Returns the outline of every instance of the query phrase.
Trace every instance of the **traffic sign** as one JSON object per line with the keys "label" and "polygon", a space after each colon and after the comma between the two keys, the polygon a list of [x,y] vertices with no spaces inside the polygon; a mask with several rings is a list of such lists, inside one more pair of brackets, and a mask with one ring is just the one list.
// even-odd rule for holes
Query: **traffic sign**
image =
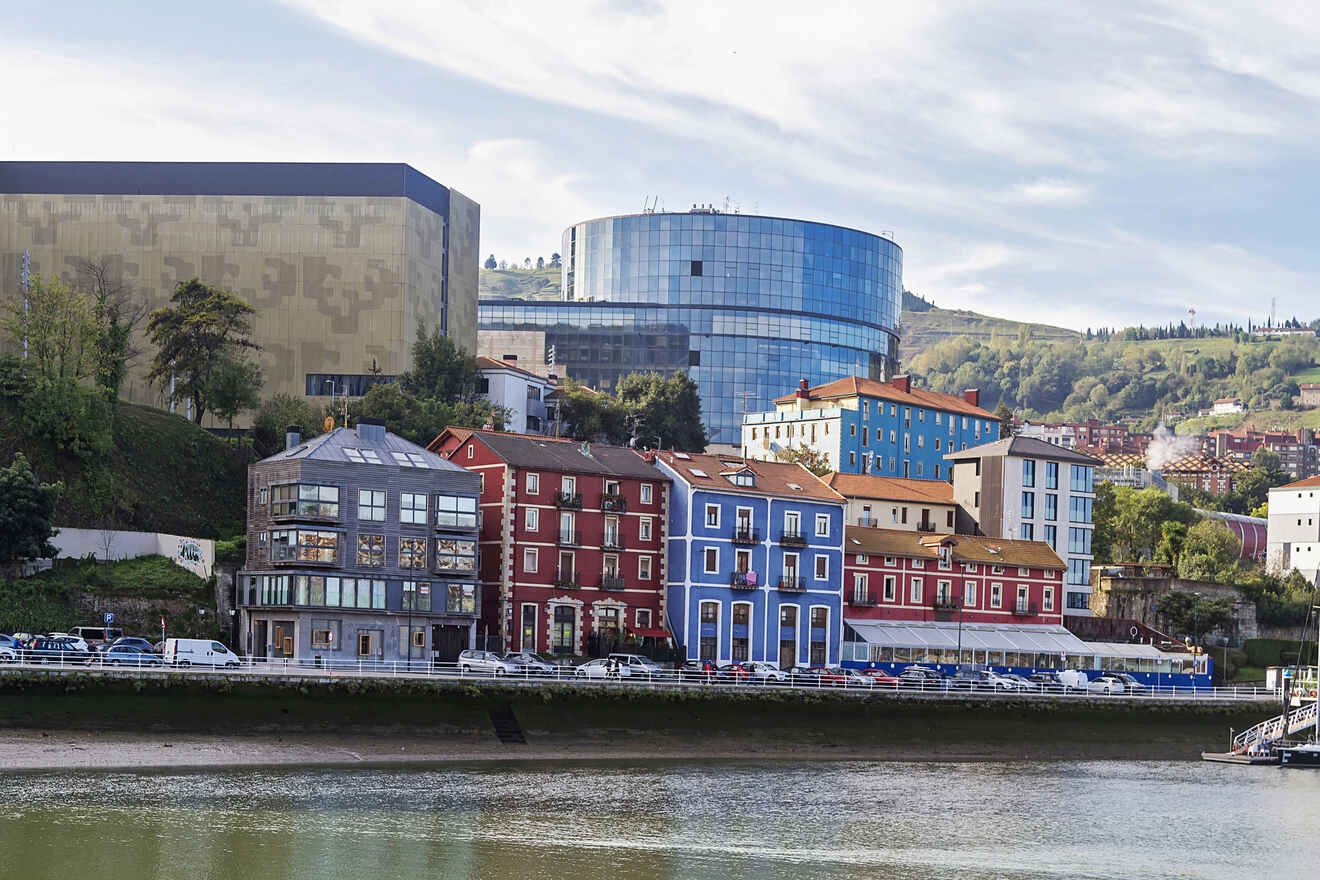
{"label": "traffic sign", "polygon": [[103,620],[104,624],[108,625],[114,623],[115,614],[111,612],[103,612]]}

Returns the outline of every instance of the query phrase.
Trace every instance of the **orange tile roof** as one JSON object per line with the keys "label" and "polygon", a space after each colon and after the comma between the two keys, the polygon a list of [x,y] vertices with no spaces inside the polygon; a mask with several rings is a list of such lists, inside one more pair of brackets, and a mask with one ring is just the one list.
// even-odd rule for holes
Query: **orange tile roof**
{"label": "orange tile roof", "polygon": [[[656,456],[695,488],[708,488],[726,492],[776,495],[786,497],[805,497],[819,500],[843,502],[842,496],[800,464],[742,459],[737,457],[692,453],[660,452]],[[727,478],[730,474],[745,468],[752,470],[756,484],[753,488],[736,486]],[[694,468],[702,474],[693,473]]]}
{"label": "orange tile roof", "polygon": [[934,535],[927,533],[853,526],[848,526],[845,531],[845,553],[865,553],[871,555],[903,556],[913,558],[938,558],[938,547],[947,540],[953,543],[953,557],[956,562],[972,562],[1013,566],[1065,569],[1067,564],[1045,542],[963,535]]}
{"label": "orange tile roof", "polygon": [[1282,489],[1304,488],[1315,487],[1320,487],[1320,476],[1313,476],[1280,486],[1270,490],[1271,491]]}
{"label": "orange tile roof", "polygon": [[[809,399],[817,400],[865,395],[939,410],[952,411],[984,418],[995,419],[994,415],[988,411],[968,403],[963,397],[918,389],[904,393],[892,384],[862,377],[852,376],[807,389]],[[796,392],[776,399],[775,404],[790,403],[796,399]]]}
{"label": "orange tile roof", "polygon": [[923,480],[832,472],[821,477],[827,484],[843,496],[954,505],[953,486],[944,480]]}

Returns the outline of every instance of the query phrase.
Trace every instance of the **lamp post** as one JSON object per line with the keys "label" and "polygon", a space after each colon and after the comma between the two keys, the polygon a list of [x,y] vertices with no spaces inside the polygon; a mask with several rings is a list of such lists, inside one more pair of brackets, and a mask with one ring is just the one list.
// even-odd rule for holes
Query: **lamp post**
{"label": "lamp post", "polygon": [[957,603],[958,615],[958,635],[957,640],[958,662],[957,664],[960,668],[962,664],[961,643],[963,614],[963,604],[960,602]]}

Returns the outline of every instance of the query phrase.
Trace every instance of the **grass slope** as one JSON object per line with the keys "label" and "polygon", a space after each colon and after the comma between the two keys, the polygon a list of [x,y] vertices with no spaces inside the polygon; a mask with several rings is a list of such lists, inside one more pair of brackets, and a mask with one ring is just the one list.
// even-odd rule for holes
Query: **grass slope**
{"label": "grass slope", "polygon": [[964,310],[949,310],[936,307],[925,311],[904,310],[902,317],[900,360],[907,361],[934,344],[951,337],[968,336],[986,341],[998,337],[1016,338],[1025,327],[1034,340],[1067,340],[1079,338],[1080,334],[1074,330],[1045,324],[1025,323]]}
{"label": "grass slope", "polygon": [[561,269],[548,266],[541,270],[524,271],[519,269],[496,270],[481,269],[479,276],[479,297],[539,299],[555,300],[560,298],[561,290]]}

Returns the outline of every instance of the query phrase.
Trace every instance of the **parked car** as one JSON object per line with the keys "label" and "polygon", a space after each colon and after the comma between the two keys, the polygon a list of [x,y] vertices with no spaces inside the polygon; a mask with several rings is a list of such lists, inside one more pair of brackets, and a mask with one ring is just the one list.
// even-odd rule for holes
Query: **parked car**
{"label": "parked car", "polygon": [[824,687],[843,687],[847,685],[849,680],[847,675],[840,669],[826,666],[811,666],[809,667],[795,667],[792,671],[794,682]]}
{"label": "parked car", "polygon": [[1109,673],[1123,682],[1127,693],[1134,694],[1145,694],[1149,692],[1149,688],[1130,674],[1123,672]]}
{"label": "parked car", "polygon": [[586,678],[613,679],[620,679],[624,677],[631,677],[632,673],[629,668],[618,661],[607,657],[589,661],[576,667],[575,676]]}
{"label": "parked car", "polygon": [[557,667],[532,652],[525,651],[506,653],[503,658],[504,661],[516,667],[515,672],[520,675],[555,675]]}
{"label": "parked car", "polygon": [[881,686],[895,688],[899,687],[903,682],[900,678],[890,674],[880,669],[867,669],[861,671],[861,675],[869,679],[872,686],[877,687]]}
{"label": "parked car", "polygon": [[721,665],[717,671],[719,679],[729,682],[740,683],[748,683],[751,679],[751,675],[750,671],[744,668],[743,662],[738,662]]}
{"label": "parked car", "polygon": [[23,646],[22,641],[15,636],[3,634],[0,634],[0,647],[6,647],[16,651],[20,650]]}
{"label": "parked car", "polygon": [[121,636],[113,641],[109,647],[129,646],[137,648],[147,653],[156,653],[155,647],[149,640],[138,637],[133,637]]}
{"label": "parked car", "polygon": [[844,687],[872,687],[872,680],[863,675],[857,670],[844,667],[828,667],[834,675],[841,680]]}
{"label": "parked car", "polygon": [[997,684],[989,671],[974,669],[959,669],[948,681],[948,686],[952,689],[975,690],[992,690],[997,689]]}
{"label": "parked car", "polygon": [[153,653],[131,645],[112,645],[100,652],[97,656],[102,663],[114,666],[124,665],[131,666],[163,666],[163,660]]}
{"label": "parked car", "polygon": [[68,633],[60,632],[56,632],[48,634],[47,638],[60,640],[72,645],[78,650],[88,652],[92,650],[91,646],[80,636]]}
{"label": "parked car", "polygon": [[33,640],[30,646],[25,648],[22,653],[23,659],[30,662],[90,663],[92,658],[90,652],[67,639],[40,637]]}
{"label": "parked car", "polygon": [[938,686],[943,685],[946,680],[945,676],[937,670],[918,665],[905,667],[899,674],[899,678],[906,683],[918,685],[923,687]]}
{"label": "parked car", "polygon": [[739,665],[746,671],[747,677],[751,682],[760,684],[779,683],[786,683],[790,680],[788,673],[772,663],[760,661],[745,661]]}
{"label": "parked car", "polygon": [[1059,670],[1057,671],[1042,671],[1031,674],[1028,678],[1037,684],[1044,690],[1052,692],[1059,692],[1088,691],[1088,678],[1085,673],[1074,670]]}
{"label": "parked car", "polygon": [[103,646],[110,644],[123,635],[123,629],[112,627],[80,627],[73,628],[72,634],[83,639],[91,650],[98,650]]}
{"label": "parked car", "polygon": [[1123,694],[1127,690],[1124,681],[1116,676],[1109,674],[1104,674],[1089,682],[1087,688],[1089,693],[1101,693],[1108,695]]}
{"label": "parked car", "polygon": [[464,650],[458,656],[457,663],[460,670],[463,674],[476,673],[483,673],[499,676],[518,672],[519,668],[514,664],[502,658],[494,652],[482,650]]}
{"label": "parked car", "polygon": [[1016,673],[1003,673],[999,676],[1015,683],[1018,690],[1030,692],[1041,690],[1040,685],[1026,677]]}
{"label": "parked car", "polygon": [[235,668],[241,666],[241,659],[220,642],[206,639],[166,638],[162,658],[164,663],[181,667],[200,666]]}
{"label": "parked car", "polygon": [[712,677],[718,672],[718,667],[713,661],[702,659],[686,660],[679,666],[678,671],[681,677],[688,679],[694,678],[699,679],[704,679]]}
{"label": "parked car", "polygon": [[633,674],[648,675],[657,675],[663,673],[663,667],[655,661],[642,655],[622,653],[610,653],[609,657],[628,667]]}
{"label": "parked car", "polygon": [[15,662],[19,659],[18,652],[13,646],[7,644],[5,645],[0,645],[0,662]]}

